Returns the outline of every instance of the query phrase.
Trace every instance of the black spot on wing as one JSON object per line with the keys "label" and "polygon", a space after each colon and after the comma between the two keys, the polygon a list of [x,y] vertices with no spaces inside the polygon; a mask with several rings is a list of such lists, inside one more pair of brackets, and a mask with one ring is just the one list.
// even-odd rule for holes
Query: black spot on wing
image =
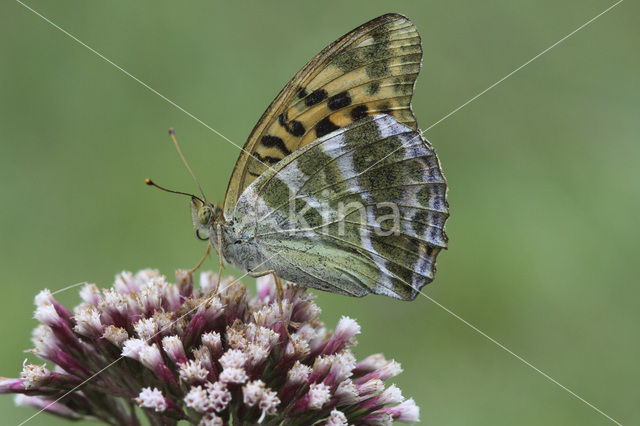
{"label": "black spot on wing", "polygon": [[343,91],[329,98],[328,103],[328,107],[332,110],[337,110],[345,107],[350,105],[352,101],[350,96],[347,91]]}
{"label": "black spot on wing", "polygon": [[270,165],[278,164],[277,163],[282,159],[270,156],[264,156],[264,157],[257,153],[253,153],[253,157],[259,161],[264,164],[267,163]]}
{"label": "black spot on wing", "polygon": [[289,123],[290,125],[290,133],[293,135],[297,137],[303,136],[305,133],[305,129],[304,125],[300,122],[294,120]]}
{"label": "black spot on wing", "polygon": [[308,93],[305,88],[300,88],[297,95],[298,99],[302,99],[306,97],[308,94]]}
{"label": "black spot on wing", "polygon": [[261,144],[266,147],[274,147],[278,149],[286,156],[292,153],[286,146],[283,140],[276,136],[266,135],[261,138]]}
{"label": "black spot on wing", "polygon": [[340,128],[330,120],[330,117],[325,117],[316,124],[315,130],[317,137],[321,137]]}
{"label": "black spot on wing", "polygon": [[365,105],[360,105],[356,107],[355,107],[350,111],[350,115],[352,120],[355,121],[359,120],[367,116],[368,112],[368,107]]}
{"label": "black spot on wing", "polygon": [[294,120],[287,123],[287,120],[284,113],[279,115],[278,120],[279,124],[290,134],[297,137],[303,136],[305,134],[306,130],[304,126],[301,122]]}
{"label": "black spot on wing", "polygon": [[318,89],[309,94],[305,99],[305,106],[310,107],[317,104],[321,102],[328,97],[328,93],[323,89]]}
{"label": "black spot on wing", "polygon": [[301,122],[293,120],[293,121],[289,123],[289,128],[286,130],[294,136],[298,136],[299,137],[305,134],[305,130],[304,126]]}

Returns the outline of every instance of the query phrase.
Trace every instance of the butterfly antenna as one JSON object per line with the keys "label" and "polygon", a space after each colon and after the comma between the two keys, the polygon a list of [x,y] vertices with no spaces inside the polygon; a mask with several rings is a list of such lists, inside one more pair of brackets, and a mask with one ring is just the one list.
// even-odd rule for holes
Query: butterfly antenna
{"label": "butterfly antenna", "polygon": [[150,179],[146,177],[145,182],[148,186],[153,186],[161,190],[166,192],[178,194],[185,195],[196,198],[197,199],[203,203],[204,203],[204,200],[192,194],[184,192],[172,190],[163,187],[157,184]]}
{"label": "butterfly antenna", "polygon": [[180,148],[178,142],[176,138],[174,128],[169,128],[169,134],[183,162],[194,180],[198,187],[201,193],[204,200],[206,200],[206,197],[199,182],[194,173],[189,165]]}

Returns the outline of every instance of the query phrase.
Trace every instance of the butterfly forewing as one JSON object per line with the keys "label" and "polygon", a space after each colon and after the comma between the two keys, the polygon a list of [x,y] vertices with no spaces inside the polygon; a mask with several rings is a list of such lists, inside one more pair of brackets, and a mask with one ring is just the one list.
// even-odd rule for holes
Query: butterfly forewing
{"label": "butterfly forewing", "polygon": [[227,190],[224,207],[226,217],[230,217],[241,193],[253,180],[288,155],[311,143],[315,140],[365,117],[381,113],[393,116],[398,121],[414,131],[418,128],[410,106],[414,83],[421,66],[422,51],[419,34],[411,21],[402,15],[388,14],[375,19],[353,30],[327,47],[298,72],[271,104],[251,133],[237,162]]}
{"label": "butterfly forewing", "polygon": [[436,254],[447,245],[444,224],[448,215],[445,180],[433,148],[418,132],[388,115],[377,115],[361,119],[298,150],[267,170],[251,184],[238,200],[234,216],[243,229],[240,233],[251,237],[261,248],[264,258],[270,259],[270,266],[286,279],[324,290],[357,296],[373,292],[411,301],[421,288],[434,278]]}

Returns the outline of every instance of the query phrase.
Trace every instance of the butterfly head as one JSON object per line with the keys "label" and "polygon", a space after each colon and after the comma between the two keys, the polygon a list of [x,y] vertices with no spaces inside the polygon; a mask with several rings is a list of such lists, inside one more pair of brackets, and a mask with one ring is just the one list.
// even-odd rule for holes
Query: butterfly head
{"label": "butterfly head", "polygon": [[[215,227],[216,224],[224,222],[223,210],[221,206],[212,204],[204,199],[204,201],[194,196],[191,200],[191,208],[192,218],[198,237],[202,239],[208,239],[208,237]],[[206,238],[201,238],[200,235],[206,235]]]}

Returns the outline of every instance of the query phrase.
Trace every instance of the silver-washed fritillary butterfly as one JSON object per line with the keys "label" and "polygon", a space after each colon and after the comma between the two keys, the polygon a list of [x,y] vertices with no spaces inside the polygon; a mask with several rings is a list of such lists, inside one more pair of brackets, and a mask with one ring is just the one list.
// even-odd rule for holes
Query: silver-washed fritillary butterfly
{"label": "silver-washed fritillary butterfly", "polygon": [[273,101],[252,131],[234,168],[222,208],[197,197],[192,197],[192,214],[197,233],[204,236],[228,263],[255,276],[271,273],[280,278],[320,290],[352,296],[379,294],[412,301],[422,287],[433,280],[437,255],[447,244],[444,226],[449,213],[446,198],[446,182],[434,149],[420,133],[411,106],[414,84],[421,67],[422,51],[420,36],[412,22],[400,14],[386,14],[366,23],[340,38],[323,50],[298,72]]}

